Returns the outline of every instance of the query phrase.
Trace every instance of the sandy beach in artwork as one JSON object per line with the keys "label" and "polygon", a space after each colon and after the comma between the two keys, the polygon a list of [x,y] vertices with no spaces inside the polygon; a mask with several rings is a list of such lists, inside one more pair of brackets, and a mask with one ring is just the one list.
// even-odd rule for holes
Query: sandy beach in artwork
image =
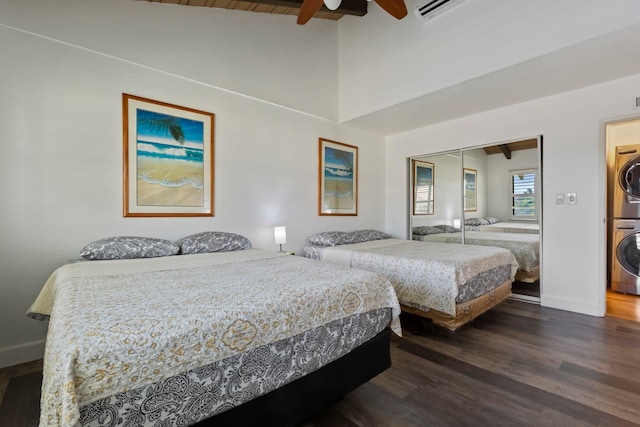
{"label": "sandy beach in artwork", "polygon": [[353,181],[350,179],[330,178],[326,177],[324,184],[324,203],[325,209],[335,210],[340,209],[354,209],[353,188]]}
{"label": "sandy beach in artwork", "polygon": [[138,206],[167,206],[200,207],[204,206],[204,190],[203,186],[204,174],[203,164],[199,162],[145,157],[140,156],[138,160],[137,201]]}

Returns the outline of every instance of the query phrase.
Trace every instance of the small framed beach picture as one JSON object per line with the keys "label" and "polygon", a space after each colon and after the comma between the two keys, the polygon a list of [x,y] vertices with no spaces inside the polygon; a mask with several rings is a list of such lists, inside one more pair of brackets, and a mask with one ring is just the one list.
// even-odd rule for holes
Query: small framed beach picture
{"label": "small framed beach picture", "polygon": [[433,215],[435,210],[434,203],[434,164],[427,162],[417,160],[413,160],[413,215]]}
{"label": "small framed beach picture", "polygon": [[123,216],[128,217],[161,217],[214,216],[214,114],[123,93],[123,189],[124,197]]}
{"label": "small framed beach picture", "polygon": [[473,169],[464,168],[464,198],[464,212],[477,211],[477,171]]}
{"label": "small framed beach picture", "polygon": [[358,147],[330,140],[319,138],[319,207],[318,212],[319,216],[328,215],[357,215],[358,163]]}

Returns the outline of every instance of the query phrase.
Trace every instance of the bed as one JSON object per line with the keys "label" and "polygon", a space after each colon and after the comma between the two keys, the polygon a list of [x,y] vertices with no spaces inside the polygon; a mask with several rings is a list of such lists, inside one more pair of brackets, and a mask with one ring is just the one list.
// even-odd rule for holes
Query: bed
{"label": "bed", "polygon": [[479,231],[494,232],[512,233],[525,234],[539,234],[539,227],[538,223],[505,222],[499,222],[491,224],[478,226]]}
{"label": "bed", "polygon": [[[540,274],[539,259],[539,235],[518,233],[510,233],[475,231],[465,231],[464,237],[465,245],[488,246],[504,248],[510,250],[513,254],[518,263],[519,267],[514,280],[531,283],[539,279]],[[429,232],[424,230],[438,227],[415,227],[411,239],[424,242],[455,243],[462,243],[462,234],[459,230],[455,232]]]}
{"label": "bed", "polygon": [[306,257],[330,263],[377,272],[388,277],[395,289],[403,311],[431,319],[433,323],[451,330],[455,330],[501,302],[511,295],[511,284],[517,268],[517,263],[510,251],[501,248],[454,245],[442,243],[426,243],[392,238],[384,235],[362,241],[351,239],[347,232],[324,232],[308,238],[309,245],[302,248]]}
{"label": "bed", "polygon": [[27,315],[49,321],[44,361],[40,426],[85,426],[296,425],[391,365],[389,351],[390,330],[400,334],[399,303],[388,279],[372,272],[322,264],[299,257],[247,248],[241,250],[70,263],[60,267],[50,276]]}

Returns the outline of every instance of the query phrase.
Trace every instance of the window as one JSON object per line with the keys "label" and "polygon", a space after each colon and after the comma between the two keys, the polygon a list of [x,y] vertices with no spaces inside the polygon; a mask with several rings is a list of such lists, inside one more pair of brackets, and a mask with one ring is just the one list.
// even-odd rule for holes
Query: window
{"label": "window", "polygon": [[512,219],[536,219],[536,199],[535,195],[536,179],[536,169],[529,169],[527,170],[516,170],[510,172],[511,188],[511,213]]}

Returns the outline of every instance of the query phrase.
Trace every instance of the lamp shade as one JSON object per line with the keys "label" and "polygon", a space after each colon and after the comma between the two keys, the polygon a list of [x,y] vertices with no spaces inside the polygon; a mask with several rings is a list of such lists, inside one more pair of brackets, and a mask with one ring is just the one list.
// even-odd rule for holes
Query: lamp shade
{"label": "lamp shade", "polygon": [[274,228],[274,233],[275,243],[278,244],[285,244],[286,242],[286,227],[284,226],[277,226],[275,227]]}

